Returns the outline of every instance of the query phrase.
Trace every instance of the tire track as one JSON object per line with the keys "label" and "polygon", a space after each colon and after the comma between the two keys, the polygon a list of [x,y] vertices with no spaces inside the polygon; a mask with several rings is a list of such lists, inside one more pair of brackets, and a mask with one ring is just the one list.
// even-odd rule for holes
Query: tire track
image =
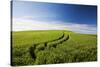
{"label": "tire track", "polygon": [[58,44],[61,44],[69,39],[69,35],[66,36],[64,32],[63,35],[57,39],[45,42],[41,43],[35,44],[29,48],[29,51],[31,56],[35,61],[36,59],[36,54],[38,51],[42,51],[46,49],[49,49],[53,47],[54,48],[56,48]]}
{"label": "tire track", "polygon": [[46,44],[50,42],[56,41],[64,37],[64,33],[63,32],[62,36],[59,37],[59,38],[52,40],[44,42],[37,43],[36,45],[43,43]]}

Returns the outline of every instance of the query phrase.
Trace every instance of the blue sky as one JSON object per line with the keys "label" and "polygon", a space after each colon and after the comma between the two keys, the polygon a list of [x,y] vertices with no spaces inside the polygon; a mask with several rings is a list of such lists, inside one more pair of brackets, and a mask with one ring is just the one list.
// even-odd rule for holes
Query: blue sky
{"label": "blue sky", "polygon": [[65,30],[69,30],[82,33],[88,33],[95,34],[97,30],[97,7],[95,6],[83,5],[79,5],[65,4],[49,3],[36,2],[20,1],[13,1],[13,29],[14,31],[25,30],[47,30],[56,29],[60,30],[64,29]]}

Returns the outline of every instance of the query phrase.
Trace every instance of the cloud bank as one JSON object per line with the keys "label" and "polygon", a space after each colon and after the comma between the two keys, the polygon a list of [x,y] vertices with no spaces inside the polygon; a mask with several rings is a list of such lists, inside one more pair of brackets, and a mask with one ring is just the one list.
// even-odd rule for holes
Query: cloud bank
{"label": "cloud bank", "polygon": [[28,19],[31,17],[27,16],[24,16],[26,17],[17,18],[13,18],[13,22],[12,25],[13,29],[11,30],[16,31],[31,30],[68,30],[81,33],[88,34],[96,34],[97,32],[97,27],[93,25],[83,24],[73,23],[69,22],[55,21],[39,21],[31,19]]}

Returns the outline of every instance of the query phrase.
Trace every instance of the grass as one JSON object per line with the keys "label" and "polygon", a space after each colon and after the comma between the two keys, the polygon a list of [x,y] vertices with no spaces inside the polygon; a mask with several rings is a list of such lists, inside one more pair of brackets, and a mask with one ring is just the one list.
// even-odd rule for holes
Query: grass
{"label": "grass", "polygon": [[24,65],[29,65],[50,64],[66,63],[81,62],[96,61],[97,59],[97,35],[86,34],[82,34],[69,31],[61,30],[43,30],[41,31],[27,31],[13,32],[12,35],[12,64],[13,66]]}

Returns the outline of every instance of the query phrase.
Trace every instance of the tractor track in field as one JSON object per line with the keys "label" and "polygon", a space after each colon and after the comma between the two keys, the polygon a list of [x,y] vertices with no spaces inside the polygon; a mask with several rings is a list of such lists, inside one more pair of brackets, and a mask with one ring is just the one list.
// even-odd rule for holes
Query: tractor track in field
{"label": "tractor track in field", "polygon": [[46,49],[55,48],[57,47],[57,45],[61,44],[69,39],[69,35],[66,36],[64,32],[63,35],[58,38],[54,40],[49,41],[36,44],[35,44],[29,48],[29,51],[31,56],[35,61],[36,57],[36,53],[38,53],[36,51],[38,46],[42,44],[45,46],[41,48],[40,46],[40,49],[37,51],[42,51]]}

